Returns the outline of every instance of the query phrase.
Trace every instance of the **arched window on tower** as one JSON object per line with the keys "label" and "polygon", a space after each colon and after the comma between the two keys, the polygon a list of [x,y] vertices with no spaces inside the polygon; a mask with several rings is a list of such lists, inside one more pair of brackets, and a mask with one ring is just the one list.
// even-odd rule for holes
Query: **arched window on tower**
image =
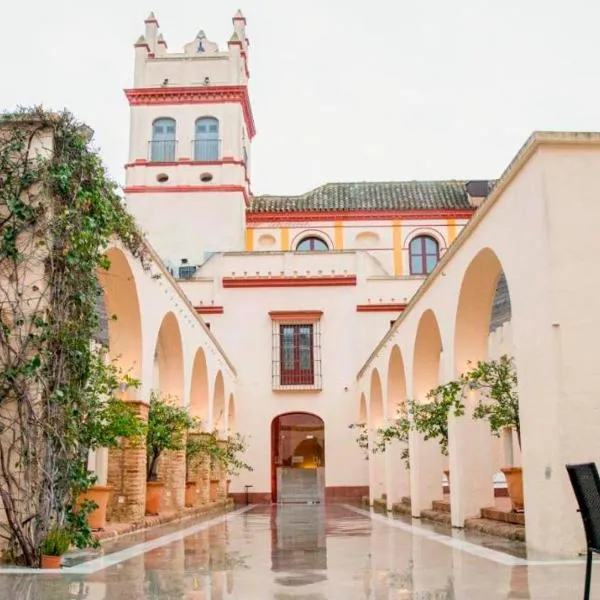
{"label": "arched window on tower", "polygon": [[194,148],[194,160],[203,162],[219,160],[220,156],[219,121],[213,117],[203,117],[196,120],[195,129],[195,138],[193,142]]}
{"label": "arched window on tower", "polygon": [[410,272],[414,275],[422,275],[429,274],[435,267],[439,259],[439,246],[437,241],[432,237],[424,235],[416,237],[411,241],[409,246],[410,266]]}
{"label": "arched window on tower", "polygon": [[328,251],[329,249],[328,245],[321,238],[314,236],[304,237],[296,246],[296,251]]}
{"label": "arched window on tower", "polygon": [[171,162],[175,161],[176,149],[176,123],[174,119],[170,118],[159,118],[154,121],[152,127],[152,139],[150,143],[150,160],[154,162]]}

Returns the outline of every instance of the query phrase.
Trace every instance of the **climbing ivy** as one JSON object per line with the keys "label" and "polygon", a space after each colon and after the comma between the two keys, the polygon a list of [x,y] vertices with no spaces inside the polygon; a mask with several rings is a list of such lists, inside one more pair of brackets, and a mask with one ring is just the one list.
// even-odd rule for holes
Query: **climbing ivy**
{"label": "climbing ivy", "polygon": [[[107,361],[93,340],[100,325],[96,307],[100,290],[97,272],[111,267],[105,251],[114,239],[146,265],[145,245],[132,217],[125,210],[115,184],[108,178],[98,155],[89,145],[90,131],[67,112],[53,113],[33,107],[0,116],[0,494],[6,522],[3,529],[12,556],[29,566],[38,564],[41,542],[55,526],[71,526],[73,539],[86,544],[90,536],[81,538],[81,519],[74,518],[76,495],[94,482],[86,467],[88,450],[113,441],[130,416],[115,401],[120,375]],[[108,418],[112,409],[117,411],[116,429],[106,428]]]}

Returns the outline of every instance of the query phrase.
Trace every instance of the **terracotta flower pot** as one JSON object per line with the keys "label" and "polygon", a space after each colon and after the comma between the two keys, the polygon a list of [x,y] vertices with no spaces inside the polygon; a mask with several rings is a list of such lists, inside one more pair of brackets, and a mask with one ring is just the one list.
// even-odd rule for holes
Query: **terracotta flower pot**
{"label": "terracotta flower pot", "polygon": [[41,555],[41,569],[61,569],[61,556],[45,555]]}
{"label": "terracotta flower pot", "polygon": [[189,507],[193,507],[195,503],[196,499],[196,482],[186,482],[185,499],[185,506]]}
{"label": "terracotta flower pot", "polygon": [[511,500],[513,512],[524,512],[524,506],[523,477],[521,467],[514,467],[510,468],[505,468],[501,469],[506,479],[508,491]]}
{"label": "terracotta flower pot", "polygon": [[146,485],[146,500],[145,511],[147,515],[158,515],[161,509],[164,491],[164,483],[156,481],[148,481]]}
{"label": "terracotta flower pot", "polygon": [[93,486],[85,493],[80,495],[78,499],[78,504],[82,504],[86,499],[95,502],[99,507],[92,511],[87,515],[88,524],[91,529],[103,529],[106,525],[107,506],[113,486]]}
{"label": "terracotta flower pot", "polygon": [[218,498],[218,494],[219,480],[211,480],[210,483],[210,494],[209,496],[210,502],[216,502]]}

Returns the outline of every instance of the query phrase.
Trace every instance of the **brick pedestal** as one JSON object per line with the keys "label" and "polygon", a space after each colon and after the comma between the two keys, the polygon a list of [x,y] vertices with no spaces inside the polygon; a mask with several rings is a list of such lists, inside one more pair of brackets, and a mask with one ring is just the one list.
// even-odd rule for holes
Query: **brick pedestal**
{"label": "brick pedestal", "polygon": [[[210,459],[206,456],[196,456],[188,466],[188,481],[192,481],[196,483],[195,495],[194,493],[195,500],[193,506],[198,507],[207,504],[209,501],[210,477]],[[187,437],[192,440],[197,437],[208,435],[201,433],[192,433]]]}
{"label": "brick pedestal", "polygon": [[[225,500],[227,496],[227,481],[228,475],[225,468],[221,463],[217,463],[215,471],[212,476],[213,479],[219,479],[218,487],[217,500]],[[217,443],[220,448],[223,449],[226,447],[227,442],[224,440],[219,440]]]}
{"label": "brick pedestal", "polygon": [[[139,438],[133,442],[128,439],[123,440],[120,447],[110,449],[108,456],[107,484],[114,487],[107,510],[108,520],[116,522],[126,522],[139,523],[145,515],[146,477],[146,451],[145,438]],[[128,403],[135,409],[140,419],[147,423],[149,405],[140,401],[132,401]]]}
{"label": "brick pedestal", "polygon": [[158,471],[158,480],[165,484],[162,511],[177,511],[183,509],[185,502],[186,450],[180,451],[165,451],[159,460]]}

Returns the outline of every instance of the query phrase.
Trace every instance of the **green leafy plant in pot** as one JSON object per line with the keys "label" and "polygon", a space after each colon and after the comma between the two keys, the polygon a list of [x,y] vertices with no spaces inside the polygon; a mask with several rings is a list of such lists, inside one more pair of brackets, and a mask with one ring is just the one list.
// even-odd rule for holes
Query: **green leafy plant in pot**
{"label": "green leafy plant in pot", "polygon": [[[487,420],[494,435],[499,436],[502,431],[508,429],[515,431],[519,447],[521,447],[521,432],[519,412],[518,379],[513,358],[507,355],[502,355],[498,360],[479,361],[473,368],[463,375],[461,379],[464,384],[479,392],[476,406],[473,412],[473,418]],[[523,480],[522,468],[512,466],[502,469],[506,479],[513,510],[519,512],[524,510]]]}
{"label": "green leafy plant in pot", "polygon": [[[223,452],[219,446],[215,434],[201,431],[201,423],[198,419],[194,419],[195,423],[194,427],[188,432],[186,447],[186,506],[193,506],[198,503],[197,492],[197,481],[193,478],[198,475],[197,470],[201,462],[204,458],[208,458],[213,465],[215,460],[221,456]],[[209,498],[202,498],[203,501]]]}
{"label": "green leafy plant in pot", "polygon": [[187,409],[178,405],[178,400],[173,397],[163,396],[160,392],[152,391],[150,400],[146,440],[147,458],[146,514],[159,514],[161,506],[164,488],[163,482],[158,481],[158,473],[159,459],[165,451],[181,451],[186,449],[186,433],[195,426],[196,421],[190,415]]}
{"label": "green leafy plant in pot", "polygon": [[41,561],[41,568],[45,569],[60,568],[61,564],[61,558],[68,550],[72,542],[72,532],[68,527],[62,526],[57,526],[50,529],[40,545]]}

